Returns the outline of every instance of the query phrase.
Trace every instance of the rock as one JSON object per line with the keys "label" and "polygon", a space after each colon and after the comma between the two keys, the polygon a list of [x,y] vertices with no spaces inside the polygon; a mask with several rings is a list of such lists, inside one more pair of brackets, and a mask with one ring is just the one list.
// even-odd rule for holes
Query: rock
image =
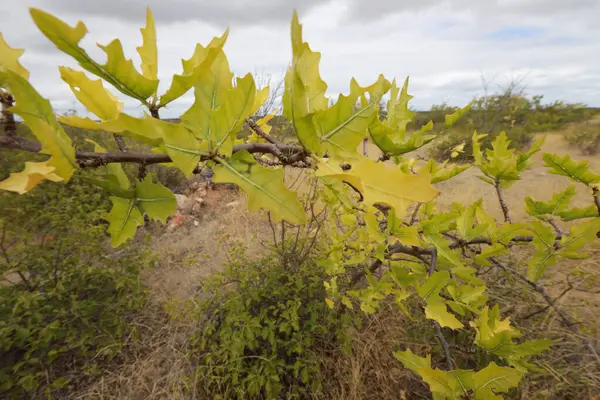
{"label": "rock", "polygon": [[197,181],[193,181],[195,182],[191,182],[189,186],[190,189],[195,192],[196,191],[200,188],[200,183]]}
{"label": "rock", "polygon": [[194,197],[194,201],[199,204],[203,206],[205,205],[205,203],[204,199],[200,197],[196,197],[195,199]]}
{"label": "rock", "polygon": [[203,198],[207,196],[207,191],[205,187],[199,187],[195,192],[193,196],[196,197]]}
{"label": "rock", "polygon": [[199,221],[196,220],[195,219],[193,223],[195,227],[198,227],[200,225]]}
{"label": "rock", "polygon": [[233,208],[238,206],[239,205],[239,201],[233,201],[229,203],[226,206],[229,208]]}
{"label": "rock", "polygon": [[190,213],[193,205],[194,205],[194,201],[188,197],[184,195],[179,194],[175,194],[175,195],[177,202],[177,209],[181,211],[179,212],[186,213]]}
{"label": "rock", "polygon": [[202,204],[201,202],[197,202],[195,203],[194,203],[191,209],[191,213],[195,215],[199,214],[201,212]]}

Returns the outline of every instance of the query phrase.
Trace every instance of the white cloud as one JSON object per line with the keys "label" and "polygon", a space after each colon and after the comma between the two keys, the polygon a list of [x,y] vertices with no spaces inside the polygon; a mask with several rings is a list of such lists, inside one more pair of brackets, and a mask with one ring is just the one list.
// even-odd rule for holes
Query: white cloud
{"label": "white cloud", "polygon": [[[181,58],[189,58],[197,41],[205,45],[213,36],[220,35],[229,23],[231,30],[226,49],[232,70],[239,75],[260,70],[279,76],[290,61],[289,22],[293,8],[299,8],[305,38],[314,50],[322,52],[321,70],[331,96],[347,92],[350,79],[355,76],[361,84],[372,83],[381,72],[402,82],[407,75],[411,76],[410,92],[415,96],[411,104],[419,109],[446,101],[456,105],[466,104],[474,95],[482,94],[481,77],[496,78],[492,84],[502,84],[514,77],[523,77],[530,94],[543,94],[548,101],[561,100],[600,106],[600,27],[597,23],[600,7],[598,0],[432,0],[423,1],[393,0],[338,0],[327,2],[276,1],[272,0],[242,1],[150,0],[150,5],[157,20],[161,90],[167,88],[172,74],[181,71]],[[10,45],[27,49],[22,61],[32,72],[31,80],[43,95],[51,100],[57,111],[64,111],[75,98],[59,76],[57,65],[77,66],[74,62],[48,42],[32,23],[26,7],[35,6],[53,13],[73,26],[79,18],[87,24],[89,32],[83,43],[88,52],[103,61],[103,52],[94,45],[97,41],[105,44],[115,37],[120,37],[127,54],[137,65],[139,58],[134,48],[141,42],[139,30],[143,22],[146,1],[23,0],[20,4],[0,4],[0,28]],[[167,117],[177,116],[191,104],[191,93],[162,114]],[[132,100],[126,108],[135,113],[141,111]]]}

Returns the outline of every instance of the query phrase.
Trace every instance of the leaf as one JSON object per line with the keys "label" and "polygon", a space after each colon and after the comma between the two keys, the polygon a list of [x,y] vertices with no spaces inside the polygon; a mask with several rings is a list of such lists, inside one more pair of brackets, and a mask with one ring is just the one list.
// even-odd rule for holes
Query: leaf
{"label": "leaf", "polygon": [[558,215],[567,209],[571,200],[575,194],[575,185],[571,185],[564,190],[564,191],[554,194],[551,200],[547,202],[534,201],[531,197],[526,197],[525,200],[527,208],[527,212],[533,216],[542,219],[544,215]]}
{"label": "leaf", "polygon": [[525,153],[519,153],[517,156],[517,170],[520,171],[524,170],[533,164],[529,159],[536,153],[540,151],[545,141],[545,135],[534,142],[531,146],[529,151]]}
{"label": "leaf", "polygon": [[[172,101],[182,96],[189,90],[196,85],[196,99],[199,91],[205,95],[208,94],[213,103],[203,103],[196,107],[204,113],[208,113],[210,109],[217,108],[221,103],[217,101],[216,94],[217,90],[231,87],[231,83],[232,75],[229,71],[229,67],[227,59],[222,49],[228,37],[229,32],[228,28],[221,37],[214,37],[206,48],[198,43],[191,58],[187,60],[182,60],[183,68],[183,74],[174,74],[171,84],[166,92],[160,97],[160,101],[158,107],[164,107]],[[226,71],[229,73],[222,75],[218,74]]]}
{"label": "leaf", "polygon": [[135,188],[136,202],[140,209],[146,213],[148,217],[154,220],[158,220],[164,223],[166,222],[167,218],[175,213],[177,209],[177,202],[173,192],[161,184],[152,182],[151,175],[147,175],[143,181],[137,183]]}
{"label": "leaf", "polygon": [[512,388],[518,386],[523,374],[519,371],[513,368],[501,367],[491,361],[487,367],[475,373],[473,377],[475,393],[477,399],[486,399],[493,394],[507,392]]}
{"label": "leaf", "polygon": [[476,202],[470,206],[463,212],[460,215],[456,220],[457,228],[462,237],[466,240],[469,241],[481,235],[487,226],[485,224],[474,227],[475,222],[476,218],[476,211],[482,201],[478,201],[480,202]]}
{"label": "leaf", "polygon": [[561,217],[564,222],[575,220],[578,219],[598,217],[599,213],[597,208],[594,204],[585,208],[574,208],[570,210],[565,210],[556,214]]}
{"label": "leaf", "polygon": [[533,221],[530,226],[533,234],[533,243],[536,249],[536,254],[528,263],[528,279],[533,282],[539,279],[548,267],[555,264],[557,260],[555,253],[556,250],[554,246],[555,240],[555,235],[552,228],[537,221]]}
{"label": "leaf", "polygon": [[302,145],[313,153],[319,154],[321,150],[317,135],[316,128],[312,121],[310,114],[326,109],[328,105],[328,100],[326,96],[327,85],[321,78],[319,73],[320,53],[311,51],[309,44],[303,41],[302,34],[302,26],[299,22],[297,12],[294,10],[291,27],[292,55],[292,62],[285,76],[285,90],[283,94],[283,116],[291,122]]}
{"label": "leaf", "polygon": [[563,236],[560,242],[561,246],[561,250],[560,252],[561,256],[571,258],[581,258],[582,255],[580,250],[586,245],[596,240],[598,231],[600,233],[600,218],[595,218],[572,226],[568,236]]}
{"label": "leaf", "polygon": [[30,8],[30,13],[34,22],[41,32],[62,51],[77,60],[83,68],[108,82],[125,95],[139,100],[145,103],[147,99],[155,93],[159,82],[155,79],[148,79],[136,71],[131,60],[125,59],[121,43],[117,38],[107,45],[98,45],[107,55],[107,64],[101,65],[94,61],[79,44],[87,32],[87,27],[80,20],[74,28],[48,13],[36,8]]}
{"label": "leaf", "polygon": [[143,220],[142,215],[139,210],[135,205],[135,199],[128,199],[112,196],[110,198],[113,203],[113,207],[106,218],[109,223],[109,226],[107,231],[111,236],[111,244],[113,247],[117,247],[134,237],[138,226],[143,224]]}
{"label": "leaf", "polygon": [[235,153],[232,157],[226,160],[218,158],[219,165],[214,168],[213,183],[232,183],[237,185],[246,193],[249,211],[255,211],[263,207],[271,212],[275,222],[283,219],[294,224],[302,224],[305,220],[305,213],[297,198],[297,194],[288,189],[283,183],[284,169],[267,169],[258,164],[251,154],[244,150]]}
{"label": "leaf", "polygon": [[65,183],[69,181],[76,167],[75,152],[70,138],[56,120],[50,102],[42,97],[24,77],[8,69],[6,73],[0,71],[0,75],[4,74],[16,103],[10,110],[22,118],[24,123],[32,132],[42,145],[40,153],[52,155],[47,162],[47,166],[55,168],[54,173],[64,179]]}
{"label": "leaf", "polygon": [[208,142],[209,150],[223,155],[228,157],[232,154],[233,140],[235,135],[241,128],[246,118],[250,116],[256,93],[256,88],[252,74],[248,74],[243,78],[238,78],[236,87],[228,91],[223,105],[219,108],[212,111],[209,137],[205,138]]}
{"label": "leaf", "polygon": [[11,173],[8,178],[0,182],[0,189],[23,194],[35,187],[44,180],[49,180],[54,182],[58,182],[64,179],[54,173],[56,167],[49,166],[47,161],[43,162],[25,162],[25,167],[22,172],[15,173]]}
{"label": "leaf", "polygon": [[147,7],[146,14],[146,26],[140,29],[141,35],[142,33],[143,42],[142,46],[136,47],[136,49],[141,59],[141,68],[144,77],[151,80],[157,80],[158,63],[156,30],[153,16],[149,6]]}
{"label": "leaf", "polygon": [[[119,187],[126,190],[130,188],[130,182],[120,163],[110,163],[106,165],[107,172],[111,175],[113,175],[118,183]],[[101,153],[107,152],[104,148],[94,141],[90,139],[86,139],[86,141],[94,144],[94,152]]]}
{"label": "leaf", "polygon": [[468,104],[468,105],[462,108],[460,108],[455,112],[451,114],[445,115],[445,125],[446,127],[450,127],[454,125],[459,118],[471,109],[472,104]]}
{"label": "leaf", "polygon": [[433,184],[448,180],[467,170],[472,166],[471,164],[463,165],[452,165],[451,164],[452,168],[447,168],[447,160],[440,165],[436,163],[433,159],[429,159],[423,169],[429,171],[432,176],[431,184]]}
{"label": "leaf", "polygon": [[418,287],[417,291],[420,297],[426,302],[429,298],[434,298],[438,297],[441,290],[447,285],[450,278],[448,271],[437,271],[427,278],[424,284]]}
{"label": "leaf", "polygon": [[452,314],[447,311],[447,306],[445,301],[439,297],[435,298],[431,298],[426,304],[425,309],[426,318],[434,320],[438,322],[441,327],[447,327],[454,330],[462,328],[464,325]]}
{"label": "leaf", "polygon": [[[20,64],[19,59],[24,53],[24,49],[19,49],[10,47],[3,37],[2,33],[0,31],[0,71],[5,70],[3,71],[10,70],[19,75],[26,80],[30,79],[29,78],[29,71]],[[0,76],[0,87],[4,86],[2,83],[2,79]]]}
{"label": "leaf", "polygon": [[571,159],[571,157],[567,154],[562,157],[555,154],[544,153],[543,158],[545,164],[550,170],[551,174],[566,176],[573,180],[584,184],[588,186],[592,184],[600,182],[600,176],[593,173],[589,168],[589,162],[586,160],[578,162]]}
{"label": "leaf", "polygon": [[418,370],[422,368],[431,368],[431,355],[427,353],[426,357],[422,357],[415,355],[409,348],[404,351],[398,351],[394,352],[394,357],[398,360],[403,364],[405,368],[412,370],[414,372],[418,373]]}
{"label": "leaf", "polygon": [[[400,216],[405,212],[409,201],[415,201],[425,203],[430,201],[440,193],[430,185],[430,177],[427,172],[417,175],[407,174],[394,167],[390,167],[366,158],[361,158],[354,162],[349,171],[343,171],[339,165],[339,161],[330,158],[319,162],[316,175],[336,178],[352,185],[362,193],[365,203],[370,205],[379,204],[384,204],[395,208],[396,214]],[[390,182],[395,183],[390,186]]]}
{"label": "leaf", "polygon": [[448,371],[443,371],[437,368],[433,369],[429,367],[427,368],[422,368],[417,371],[422,378],[429,386],[430,390],[434,395],[436,394],[442,396],[442,398],[456,398],[453,391],[449,381]]}
{"label": "leaf", "polygon": [[103,120],[108,120],[115,119],[123,109],[124,103],[119,101],[117,97],[104,88],[101,79],[93,80],[86,77],[85,73],[61,66],[60,65],[59,69],[61,77],[70,87],[73,93],[84,106],[91,112]]}
{"label": "leaf", "polygon": [[496,305],[490,313],[489,306],[485,306],[477,319],[470,321],[470,325],[476,330],[475,344],[489,352],[501,356],[506,356],[512,354],[513,350],[513,346],[512,339],[520,336],[520,332],[510,325],[510,317],[503,320],[499,320],[499,309]]}
{"label": "leaf", "polygon": [[434,246],[436,249],[438,256],[458,267],[462,267],[463,263],[457,250],[453,250],[449,248],[450,243],[449,240],[436,233],[432,233],[424,232],[423,235],[426,241]]}
{"label": "leaf", "polygon": [[321,151],[333,156],[340,156],[346,154],[355,154],[360,143],[368,134],[368,126],[377,116],[377,107],[379,100],[387,88],[385,79],[381,74],[379,78],[380,84],[373,86],[381,91],[372,92],[368,103],[357,107],[357,102],[367,89],[359,86],[353,78],[350,85],[350,92],[348,96],[340,94],[337,102],[332,106],[326,109],[318,111],[312,117],[319,140]]}

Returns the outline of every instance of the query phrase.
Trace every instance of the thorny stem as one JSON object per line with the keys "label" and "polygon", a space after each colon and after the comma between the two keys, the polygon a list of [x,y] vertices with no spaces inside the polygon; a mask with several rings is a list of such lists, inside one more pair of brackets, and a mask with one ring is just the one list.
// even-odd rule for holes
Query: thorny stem
{"label": "thorny stem", "polygon": [[[450,346],[446,339],[444,335],[441,327],[437,321],[434,321],[434,326],[436,331],[436,335],[440,341],[444,352],[447,364],[449,370],[453,370],[453,361],[452,357],[450,353]],[[431,276],[435,271],[437,263],[437,250],[433,249],[431,254],[431,258],[429,267],[428,271],[428,275]]]}
{"label": "thorny stem", "polygon": [[509,211],[504,199],[500,186],[500,181],[496,180],[494,184],[499,202],[504,216],[505,222],[512,223],[511,219],[509,215]]}

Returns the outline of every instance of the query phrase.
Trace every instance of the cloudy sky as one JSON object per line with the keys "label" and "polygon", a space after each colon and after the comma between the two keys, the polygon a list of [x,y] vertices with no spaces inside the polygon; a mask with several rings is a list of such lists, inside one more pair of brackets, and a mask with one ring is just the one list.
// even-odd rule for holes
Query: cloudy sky
{"label": "cloudy sky", "polygon": [[[59,76],[58,65],[77,66],[72,60],[57,49],[34,26],[28,13],[28,7],[38,7],[55,15],[71,25],[82,19],[90,31],[81,44],[96,60],[104,62],[104,54],[94,43],[106,44],[116,36],[121,39],[127,55],[139,66],[139,58],[135,49],[141,42],[139,28],[144,25],[146,4],[151,7],[156,21],[158,34],[160,90],[165,90],[173,73],[181,72],[181,58],[190,58],[196,43],[207,44],[213,36],[221,35],[227,26],[232,28],[225,49],[234,73],[241,76],[247,73],[271,74],[275,79],[282,76],[291,58],[289,24],[293,9],[298,10],[306,39],[314,50],[322,52],[321,73],[331,96],[347,92],[350,79],[354,77],[363,85],[372,83],[379,73],[402,80],[410,75],[409,92],[415,96],[411,104],[415,109],[427,109],[433,104],[465,105],[474,95],[482,94],[482,76],[493,90],[513,79],[521,79],[528,94],[542,94],[547,101],[562,100],[600,106],[600,0],[297,0],[0,0],[0,28],[10,46],[26,49],[22,62],[31,72],[31,80],[44,97],[49,98],[58,113],[72,106],[75,98]],[[171,118],[180,114],[192,103],[191,92],[160,115]],[[126,101],[126,110],[138,115],[142,111],[135,103]]]}

